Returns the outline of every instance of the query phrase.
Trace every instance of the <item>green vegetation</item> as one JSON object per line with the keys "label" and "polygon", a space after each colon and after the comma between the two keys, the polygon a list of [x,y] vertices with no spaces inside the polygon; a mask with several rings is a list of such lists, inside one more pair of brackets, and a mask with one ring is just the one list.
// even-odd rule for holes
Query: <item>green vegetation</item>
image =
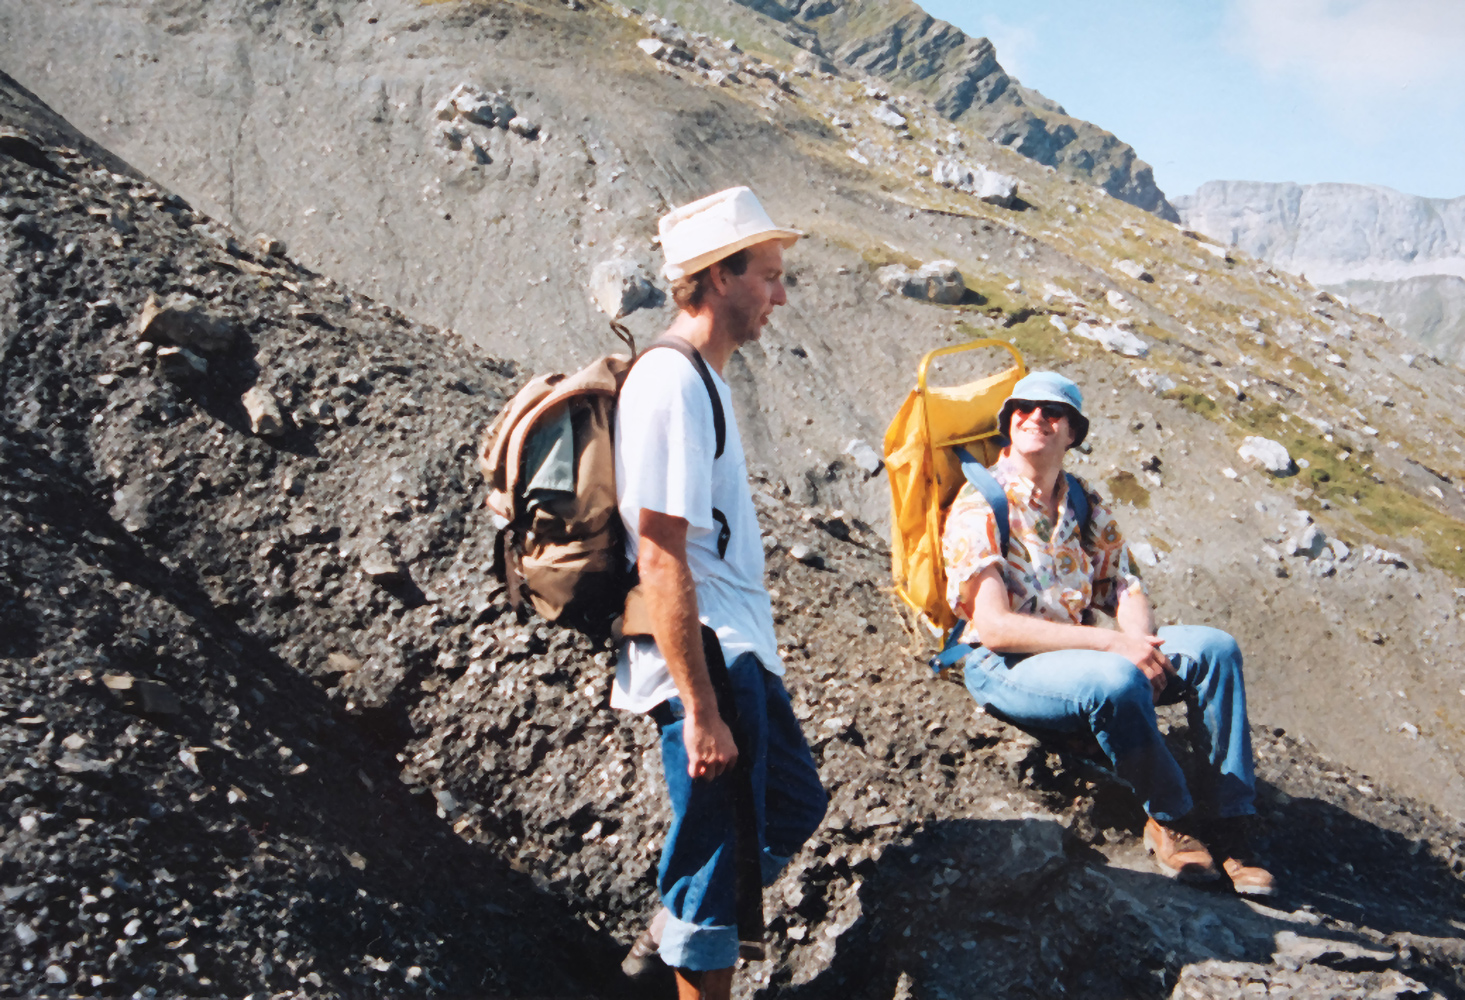
{"label": "green vegetation", "polygon": [[1209,396],[1203,393],[1186,389],[1175,389],[1166,395],[1177,399],[1182,407],[1201,416],[1214,420],[1220,411],[1217,403]]}
{"label": "green vegetation", "polygon": [[924,262],[909,254],[895,249],[885,244],[880,244],[864,248],[861,254],[862,258],[873,271],[894,264],[899,264],[914,270],[922,266]]}
{"label": "green vegetation", "polygon": [[1120,470],[1109,477],[1106,481],[1110,496],[1115,500],[1129,504],[1137,508],[1149,507],[1150,493],[1131,472]]}

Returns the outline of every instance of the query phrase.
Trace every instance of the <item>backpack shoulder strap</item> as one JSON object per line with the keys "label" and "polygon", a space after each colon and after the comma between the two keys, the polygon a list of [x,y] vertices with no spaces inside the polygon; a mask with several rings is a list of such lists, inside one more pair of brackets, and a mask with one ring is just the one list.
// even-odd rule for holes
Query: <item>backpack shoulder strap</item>
{"label": "backpack shoulder strap", "polygon": [[1082,543],[1087,544],[1091,542],[1093,512],[1087,493],[1078,477],[1071,473],[1064,472],[1067,482],[1066,496],[1068,505],[1074,512],[1080,530]]}
{"label": "backpack shoulder strap", "polygon": [[649,346],[639,357],[643,357],[651,350],[661,347],[673,349],[688,359],[699,374],[708,393],[712,408],[716,444],[714,458],[722,458],[726,440],[726,422],[720,397],[713,382],[710,370],[698,350],[682,338],[673,336],[664,336]]}
{"label": "backpack shoulder strap", "polygon": [[963,474],[967,480],[984,498],[992,509],[995,516],[1002,556],[1006,557],[1008,551],[1010,539],[1009,506],[1005,491],[988,469],[964,448],[956,447],[955,452],[960,461]]}

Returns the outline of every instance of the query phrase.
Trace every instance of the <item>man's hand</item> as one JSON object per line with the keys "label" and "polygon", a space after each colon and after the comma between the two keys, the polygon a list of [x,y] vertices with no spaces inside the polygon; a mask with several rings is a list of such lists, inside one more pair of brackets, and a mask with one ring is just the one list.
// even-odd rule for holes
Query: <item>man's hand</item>
{"label": "man's hand", "polygon": [[1178,674],[1168,658],[1159,649],[1164,640],[1154,635],[1134,635],[1122,632],[1111,632],[1110,651],[1129,659],[1149,679],[1156,702],[1167,685],[1169,676]]}
{"label": "man's hand", "polygon": [[711,780],[732,769],[738,757],[738,751],[731,730],[715,711],[708,720],[690,714],[684,719],[683,737],[688,757],[688,774],[694,779],[704,779]]}

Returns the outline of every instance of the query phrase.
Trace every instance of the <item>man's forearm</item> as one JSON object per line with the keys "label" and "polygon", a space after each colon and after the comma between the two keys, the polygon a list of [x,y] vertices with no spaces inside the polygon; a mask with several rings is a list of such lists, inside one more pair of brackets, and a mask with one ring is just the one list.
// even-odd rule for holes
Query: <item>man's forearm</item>
{"label": "man's forearm", "polygon": [[978,625],[981,642],[986,648],[999,653],[1033,654],[1069,649],[1108,650],[1112,633],[1106,629],[1090,626],[1054,622],[1028,615],[1008,613]]}
{"label": "man's forearm", "polygon": [[653,636],[663,656],[687,713],[694,716],[716,711],[716,700],[709,678],[701,642],[701,629],[694,582],[687,563],[673,559],[659,559],[641,567],[641,582],[645,591]]}
{"label": "man's forearm", "polygon": [[1144,636],[1157,634],[1152,605],[1143,591],[1137,591],[1121,593],[1115,615],[1116,622],[1121,630],[1129,635]]}

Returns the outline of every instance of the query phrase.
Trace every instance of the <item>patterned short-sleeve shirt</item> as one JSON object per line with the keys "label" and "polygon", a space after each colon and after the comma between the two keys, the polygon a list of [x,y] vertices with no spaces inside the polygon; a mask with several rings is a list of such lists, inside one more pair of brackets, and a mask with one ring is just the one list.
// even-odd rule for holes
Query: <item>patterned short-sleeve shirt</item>
{"label": "patterned short-sleeve shirt", "polygon": [[[971,608],[961,606],[961,585],[991,566],[1000,564],[1012,611],[1066,624],[1084,624],[1085,612],[1093,609],[1115,614],[1120,596],[1127,592],[1144,593],[1143,585],[1113,515],[1098,495],[1083,484],[1092,510],[1092,544],[1083,545],[1077,520],[1066,502],[1066,477],[1059,477],[1060,522],[1055,529],[1040,501],[1035,498],[1033,483],[1014,470],[1003,458],[990,470],[1008,497],[1010,540],[1006,559],[1001,554],[995,515],[987,499],[966,483],[948,511],[943,532],[943,552],[946,568],[948,602],[961,618],[969,621]],[[970,629],[965,641],[978,641]]]}

